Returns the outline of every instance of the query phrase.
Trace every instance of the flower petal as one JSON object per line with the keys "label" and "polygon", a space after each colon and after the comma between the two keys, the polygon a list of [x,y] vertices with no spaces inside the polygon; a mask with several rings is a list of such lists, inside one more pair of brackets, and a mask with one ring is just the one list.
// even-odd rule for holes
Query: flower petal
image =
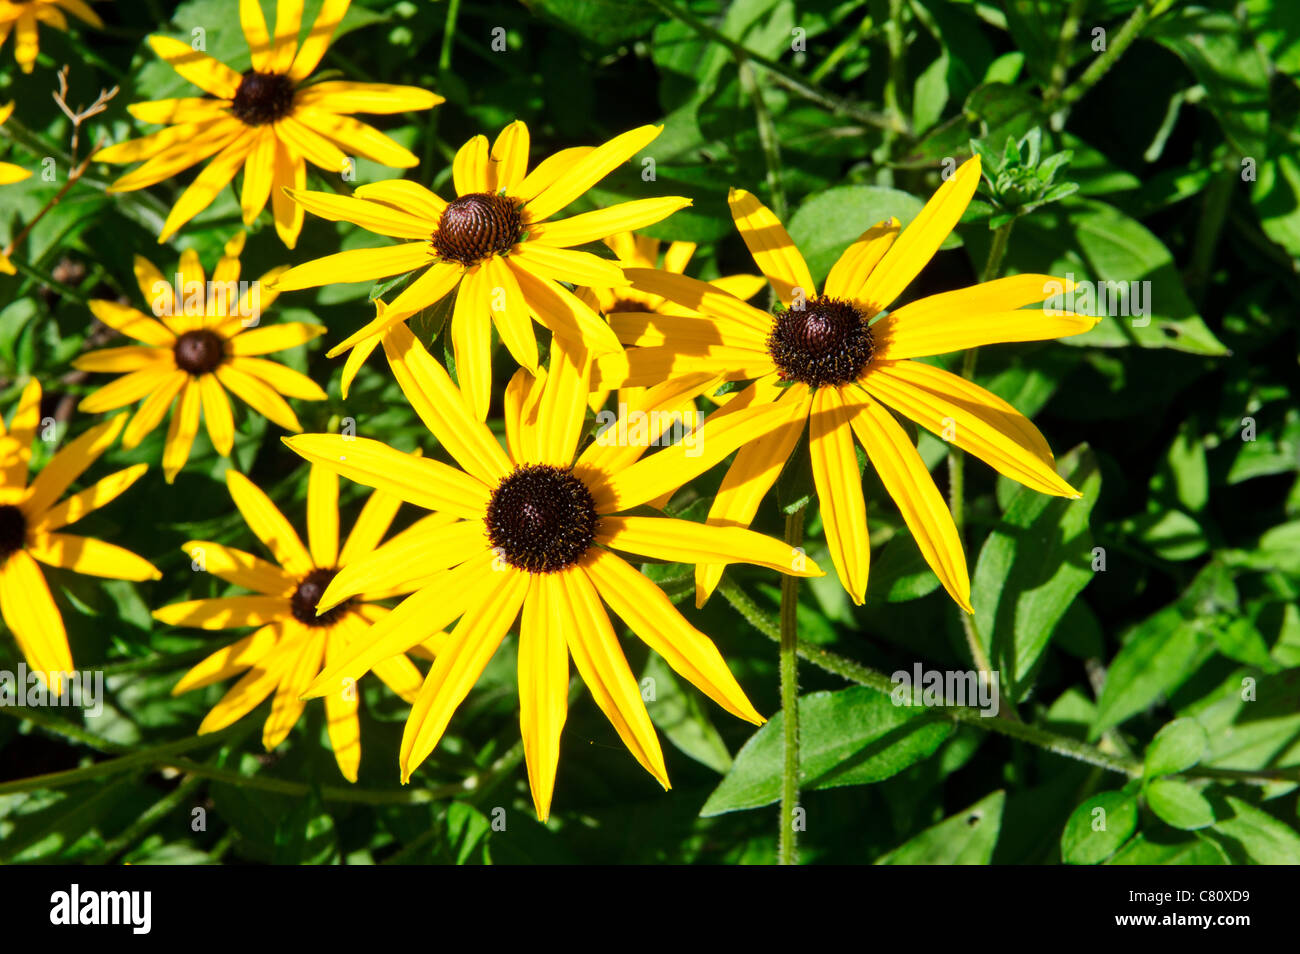
{"label": "flower petal", "polygon": [[528,576],[529,586],[522,613],[517,664],[521,735],[529,784],[539,821],[545,822],[549,814],[559,758],[560,738],[567,714],[568,670],[568,635],[576,628],[568,603],[564,581],[558,573]]}
{"label": "flower petal", "polygon": [[870,557],[865,504],[848,412],[837,387],[821,387],[814,392],[809,420],[810,426],[809,446],[814,482],[817,492],[827,544],[841,581],[854,603],[862,605],[866,588]]}
{"label": "flower petal", "polygon": [[782,304],[790,306],[796,294],[800,294],[803,300],[809,300],[816,296],[816,288],[807,265],[795,244],[777,217],[753,195],[747,191],[733,188],[729,191],[728,201],[735,224],[759,268],[767,278]]}

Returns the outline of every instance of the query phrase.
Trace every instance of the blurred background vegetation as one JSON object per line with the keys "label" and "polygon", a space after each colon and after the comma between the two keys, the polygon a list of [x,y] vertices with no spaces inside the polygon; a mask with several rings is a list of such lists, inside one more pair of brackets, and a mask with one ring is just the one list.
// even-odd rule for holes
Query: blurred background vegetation
{"label": "blurred background vegetation", "polygon": [[[978,625],[1014,710],[1000,715],[1104,754],[1108,767],[1071,760],[978,722],[903,716],[882,694],[803,662],[804,861],[1171,863],[1300,862],[1296,786],[1300,773],[1300,422],[1296,323],[1300,250],[1300,6],[1288,0],[627,0],[532,0],[516,3],[356,0],[323,66],[346,78],[428,86],[449,100],[435,111],[376,123],[423,158],[411,175],[447,194],[452,154],[465,139],[523,118],[533,132],[533,159],[569,145],[595,144],[643,122],[663,123],[650,182],[635,162],[593,189],[592,202],[681,193],[695,204],[647,232],[701,244],[691,269],[700,278],[754,269],[726,211],[727,187],[747,187],[784,215],[817,280],[861,230],[892,213],[907,223],[950,166],[980,148],[990,178],[950,242],[905,297],[972,285],[987,269],[995,226],[1008,230],[1002,272],[1048,272],[1086,281],[1149,282],[1148,321],[1113,316],[1077,339],[985,349],[968,373],[1037,421],[1083,501],[1041,498],[974,462],[966,468],[967,542]],[[221,688],[170,698],[183,668],[231,638],[156,625],[149,609],[220,592],[220,581],[192,571],[179,543],[195,537],[256,549],[224,490],[222,461],[201,433],[189,465],[170,489],[155,466],[126,496],[79,525],[153,560],[164,579],[139,585],[50,572],[79,666],[107,672],[108,706],[99,720],[65,710],[0,710],[0,861],[263,862],[769,862],[775,854],[779,745],[724,716],[629,639],[633,670],[650,677],[674,790],[666,794],[635,764],[585,693],[572,705],[550,827],[535,822],[520,760],[512,641],[508,640],[411,786],[397,786],[396,751],[407,706],[365,680],[361,781],[350,788],[332,764],[319,703],[275,753],[261,751],[256,713],[215,739],[192,735]],[[130,264],[139,252],[168,272],[182,247],[197,247],[209,269],[239,222],[237,193],[229,188],[167,247],[155,243],[162,216],[189,176],[142,193],[105,195],[115,169],[94,165],[13,254],[19,275],[0,277],[0,406],[7,415],[29,376],[42,380],[49,412],[72,437],[93,423],[72,408],[99,381],[68,371],[71,357],[104,341],[85,305],[91,297],[138,299]],[[240,70],[249,62],[233,0],[97,3],[107,29],[42,30],[38,69],[24,76],[0,48],[0,100],[18,103],[0,138],[3,159],[35,168],[52,156],[58,181],[33,178],[0,191],[0,243],[37,215],[92,144],[140,134],[127,104],[193,92],[145,46],[148,33],[205,34],[208,52]],[[972,667],[961,623],[870,468],[865,472],[874,560],[865,607],[854,609],[832,575],[801,588],[800,638],[877,672]],[[771,573],[736,569],[744,615],[719,594],[690,619],[715,638],[760,712],[778,712],[775,644],[768,638],[779,589]],[[343,403],[337,369],[318,342],[286,354],[330,391],[330,402],[295,404],[306,431],[336,430],[342,417],[404,449],[428,437],[376,358]],[[280,430],[239,409],[233,465],[266,488],[301,528],[307,469],[279,443]],[[245,275],[376,242],[367,232],[309,217],[297,250],[285,251],[264,212],[243,255]],[[327,347],[374,316],[363,285],[285,294],[268,317],[325,323]],[[69,104],[91,103],[102,87],[121,86],[106,112],[88,122],[71,157],[69,123],[50,98],[59,66],[70,64]],[[131,453],[115,447],[88,477],[161,456],[161,431]],[[689,515],[702,514],[720,469],[673,501]],[[918,446],[943,488],[947,444],[922,432]],[[680,566],[648,569],[688,598]],[[755,526],[780,534],[781,512],[771,499]],[[358,183],[401,175],[360,160]],[[19,663],[13,639],[0,635],[0,670]],[[1102,839],[1089,826],[1096,806],[1112,819]],[[343,481],[343,502],[355,512],[360,489]],[[815,515],[809,554],[826,555]]]}

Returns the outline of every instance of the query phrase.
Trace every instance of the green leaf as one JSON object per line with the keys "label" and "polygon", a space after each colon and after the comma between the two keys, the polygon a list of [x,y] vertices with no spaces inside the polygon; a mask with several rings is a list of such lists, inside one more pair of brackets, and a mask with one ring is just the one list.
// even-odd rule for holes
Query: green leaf
{"label": "green leaf", "polygon": [[1161,559],[1173,562],[1190,560],[1202,555],[1209,548],[1204,533],[1195,519],[1180,510],[1163,508],[1149,512],[1134,520],[1128,520],[1123,523],[1124,530]]}
{"label": "green leaf", "polygon": [[1088,518],[1100,491],[1101,477],[1095,457],[1085,445],[1063,456],[1058,466],[1068,482],[1084,495],[1079,501],[1049,496],[1021,487],[979,554],[972,581],[977,626],[1006,684],[1006,691],[1017,699],[1028,689],[1028,680],[1062,615],[1092,578],[1092,543]]}
{"label": "green leaf", "polygon": [[1169,838],[1167,829],[1160,836],[1139,834],[1105,863],[1113,865],[1131,865],[1144,866],[1167,865],[1226,865],[1231,863],[1228,858],[1218,846],[1204,837],[1198,835]]}
{"label": "green leaf", "polygon": [[[1219,356],[1228,351],[1204,323],[1188,296],[1169,249],[1145,226],[1106,203],[1075,197],[1062,203],[1044,207],[1018,221],[1010,240],[1007,255],[1008,272],[1042,273],[1089,283],[1070,296],[1062,296],[1062,304],[1084,313],[1106,312],[1099,324],[1089,332],[1061,339],[1062,344],[1077,347],[1119,347],[1166,348],[1196,354]],[[966,240],[973,261],[983,261],[990,240],[987,235],[971,231]],[[1100,307],[1104,291],[1107,307]]]}
{"label": "green leaf", "polygon": [[1239,798],[1227,795],[1223,801],[1232,812],[1228,815],[1221,809],[1208,837],[1214,838],[1229,854],[1244,863],[1275,865],[1300,865],[1300,837],[1294,830],[1264,811]]}
{"label": "green leaf", "polygon": [[1145,795],[1148,805],[1155,814],[1172,827],[1182,830],[1195,830],[1205,828],[1213,824],[1215,820],[1214,812],[1208,800],[1188,783],[1174,778],[1158,778],[1146,786]]}
{"label": "green leaf", "polygon": [[1136,798],[1130,793],[1116,790],[1101,793],[1081,803],[1070,815],[1061,836],[1061,855],[1067,864],[1091,865],[1101,863],[1114,854],[1132,835],[1136,829],[1138,817]]}
{"label": "green leaf", "polygon": [[1144,759],[1144,774],[1146,778],[1153,779],[1159,776],[1180,773],[1198,764],[1206,754],[1208,747],[1208,738],[1205,728],[1194,718],[1180,718],[1167,723],[1156,735],[1147,748]]}
{"label": "green leaf", "polygon": [[680,681],[660,656],[651,653],[643,673],[643,679],[652,679],[656,697],[648,704],[647,708],[653,722],[680,751],[721,774],[726,774],[732,763],[730,752],[696,695],[683,687]]}
{"label": "green leaf", "polygon": [[[814,280],[820,285],[839,256],[870,227],[893,216],[898,218],[903,227],[907,226],[925,204],[922,199],[896,189],[865,185],[836,186],[812,196],[804,202],[787,223],[788,231],[808,265]],[[956,247],[961,243],[954,233],[945,242],[942,248]]]}
{"label": "green leaf", "polygon": [[1005,799],[1004,791],[998,790],[966,809],[927,829],[899,847],[877,859],[876,864],[947,865],[981,865],[989,863],[997,842]]}
{"label": "green leaf", "polygon": [[[845,690],[812,693],[799,699],[801,788],[813,790],[881,781],[930,756],[952,732],[952,724],[934,716],[921,707],[895,706],[891,697],[864,687],[853,687]],[[699,813],[704,817],[771,804],[780,800],[783,762],[783,713],[778,713],[745,743],[725,777]]]}

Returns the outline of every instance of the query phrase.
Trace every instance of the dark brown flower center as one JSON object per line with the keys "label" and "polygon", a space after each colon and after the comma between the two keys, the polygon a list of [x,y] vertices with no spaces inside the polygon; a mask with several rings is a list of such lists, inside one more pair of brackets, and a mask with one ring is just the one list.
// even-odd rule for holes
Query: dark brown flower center
{"label": "dark brown flower center", "polygon": [[594,542],[599,524],[595,502],[588,488],[570,469],[546,465],[524,465],[504,478],[494,491],[487,508],[485,521],[490,542],[500,557],[513,567],[533,573],[556,572],[576,563]]}
{"label": "dark brown flower center", "polygon": [[247,126],[259,126],[274,122],[289,114],[292,108],[295,91],[294,83],[287,75],[275,73],[263,73],[251,69],[244,72],[239,86],[232,101],[231,113]]}
{"label": "dark brown flower center", "polygon": [[523,229],[521,204],[513,198],[491,193],[470,193],[449,202],[440,218],[437,229],[431,239],[433,247],[441,258],[467,266],[475,264],[492,255],[506,252],[518,242]]}
{"label": "dark brown flower center", "polygon": [[857,379],[874,354],[874,340],[865,315],[854,303],[835,298],[819,297],[808,301],[800,308],[790,308],[777,315],[767,341],[769,351],[783,379],[801,381],[812,387],[846,384]]}
{"label": "dark brown flower center", "polygon": [[199,329],[186,332],[179,336],[174,346],[174,356],[177,367],[190,374],[196,376],[212,372],[222,363],[226,356],[224,341],[219,335],[208,329]]}
{"label": "dark brown flower center", "polygon": [[23,547],[25,541],[26,519],[22,512],[17,506],[6,504],[0,506],[0,566],[4,563],[10,555]]}
{"label": "dark brown flower center", "polygon": [[301,580],[291,599],[291,613],[296,620],[309,626],[327,627],[333,625],[344,613],[352,600],[347,600],[317,616],[316,606],[339,570],[332,568],[319,568],[313,570]]}

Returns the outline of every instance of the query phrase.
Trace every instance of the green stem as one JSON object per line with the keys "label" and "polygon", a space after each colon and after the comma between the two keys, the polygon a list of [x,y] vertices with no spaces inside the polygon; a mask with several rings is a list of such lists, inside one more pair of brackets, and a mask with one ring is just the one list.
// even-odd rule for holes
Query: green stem
{"label": "green stem", "polygon": [[885,115],[863,108],[854,102],[829,92],[781,64],[754,52],[688,12],[665,0],[647,0],[650,4],[669,16],[687,25],[701,35],[725,47],[736,57],[742,57],[769,72],[780,85],[836,115],[843,115],[867,125],[909,135],[911,129],[897,117]]}
{"label": "green stem", "polygon": [[1072,0],[1062,25],[1058,40],[1057,50],[1051,73],[1051,83],[1043,98],[1050,102],[1058,97],[1064,86],[1068,73],[1070,54],[1082,16],[1088,5],[1088,0]]}
{"label": "green stem", "polygon": [[876,25],[869,11],[862,20],[852,32],[846,35],[826,57],[814,67],[810,75],[810,81],[815,84],[821,82],[825,76],[829,75],[845,56],[859,48]]}
{"label": "green stem", "polygon": [[780,221],[786,218],[786,199],[783,182],[782,163],[776,128],[763,100],[761,88],[751,64],[745,58],[738,58],[737,63],[741,85],[751,100],[755,114],[758,137],[764,158],[767,183],[773,211]]}
{"label": "green stem", "polygon": [[1110,40],[1105,51],[1093,61],[1080,77],[1067,87],[1054,99],[1047,99],[1048,106],[1068,107],[1079,100],[1104,76],[1133,41],[1137,39],[1151,18],[1154,0],[1144,0],[1136,8],[1114,37]]}
{"label": "green stem", "polygon": [[460,0],[449,0],[448,8],[445,21],[444,33],[439,58],[439,73],[445,73],[450,69],[451,63],[453,44],[460,4]]}
{"label": "green stem", "polygon": [[1202,212],[1197,228],[1194,247],[1187,271],[1187,287],[1193,301],[1199,305],[1203,302],[1205,289],[1210,277],[1215,251],[1226,220],[1232,197],[1239,176],[1235,169],[1215,176],[1206,190]]}
{"label": "green stem", "polygon": [[191,794],[203,784],[204,779],[196,775],[191,775],[173,790],[156,802],[116,837],[104,845],[87,863],[99,865],[107,864],[114,858],[125,851],[189,798]]}
{"label": "green stem", "polygon": [[[778,863],[785,865],[797,864],[797,837],[794,823],[799,795],[799,743],[797,666],[798,644],[797,629],[798,577],[789,574],[782,576],[779,639],[780,686],[784,727],[783,744],[783,779]],[[805,507],[800,507],[792,513],[786,515],[785,540],[792,552],[802,545],[805,516]]]}
{"label": "green stem", "polygon": [[887,110],[896,120],[899,125],[906,125],[904,102],[906,83],[906,66],[905,59],[906,49],[902,28],[902,14],[903,0],[889,0],[889,11],[888,18],[884,25],[889,55],[888,71],[884,91],[884,102]]}

